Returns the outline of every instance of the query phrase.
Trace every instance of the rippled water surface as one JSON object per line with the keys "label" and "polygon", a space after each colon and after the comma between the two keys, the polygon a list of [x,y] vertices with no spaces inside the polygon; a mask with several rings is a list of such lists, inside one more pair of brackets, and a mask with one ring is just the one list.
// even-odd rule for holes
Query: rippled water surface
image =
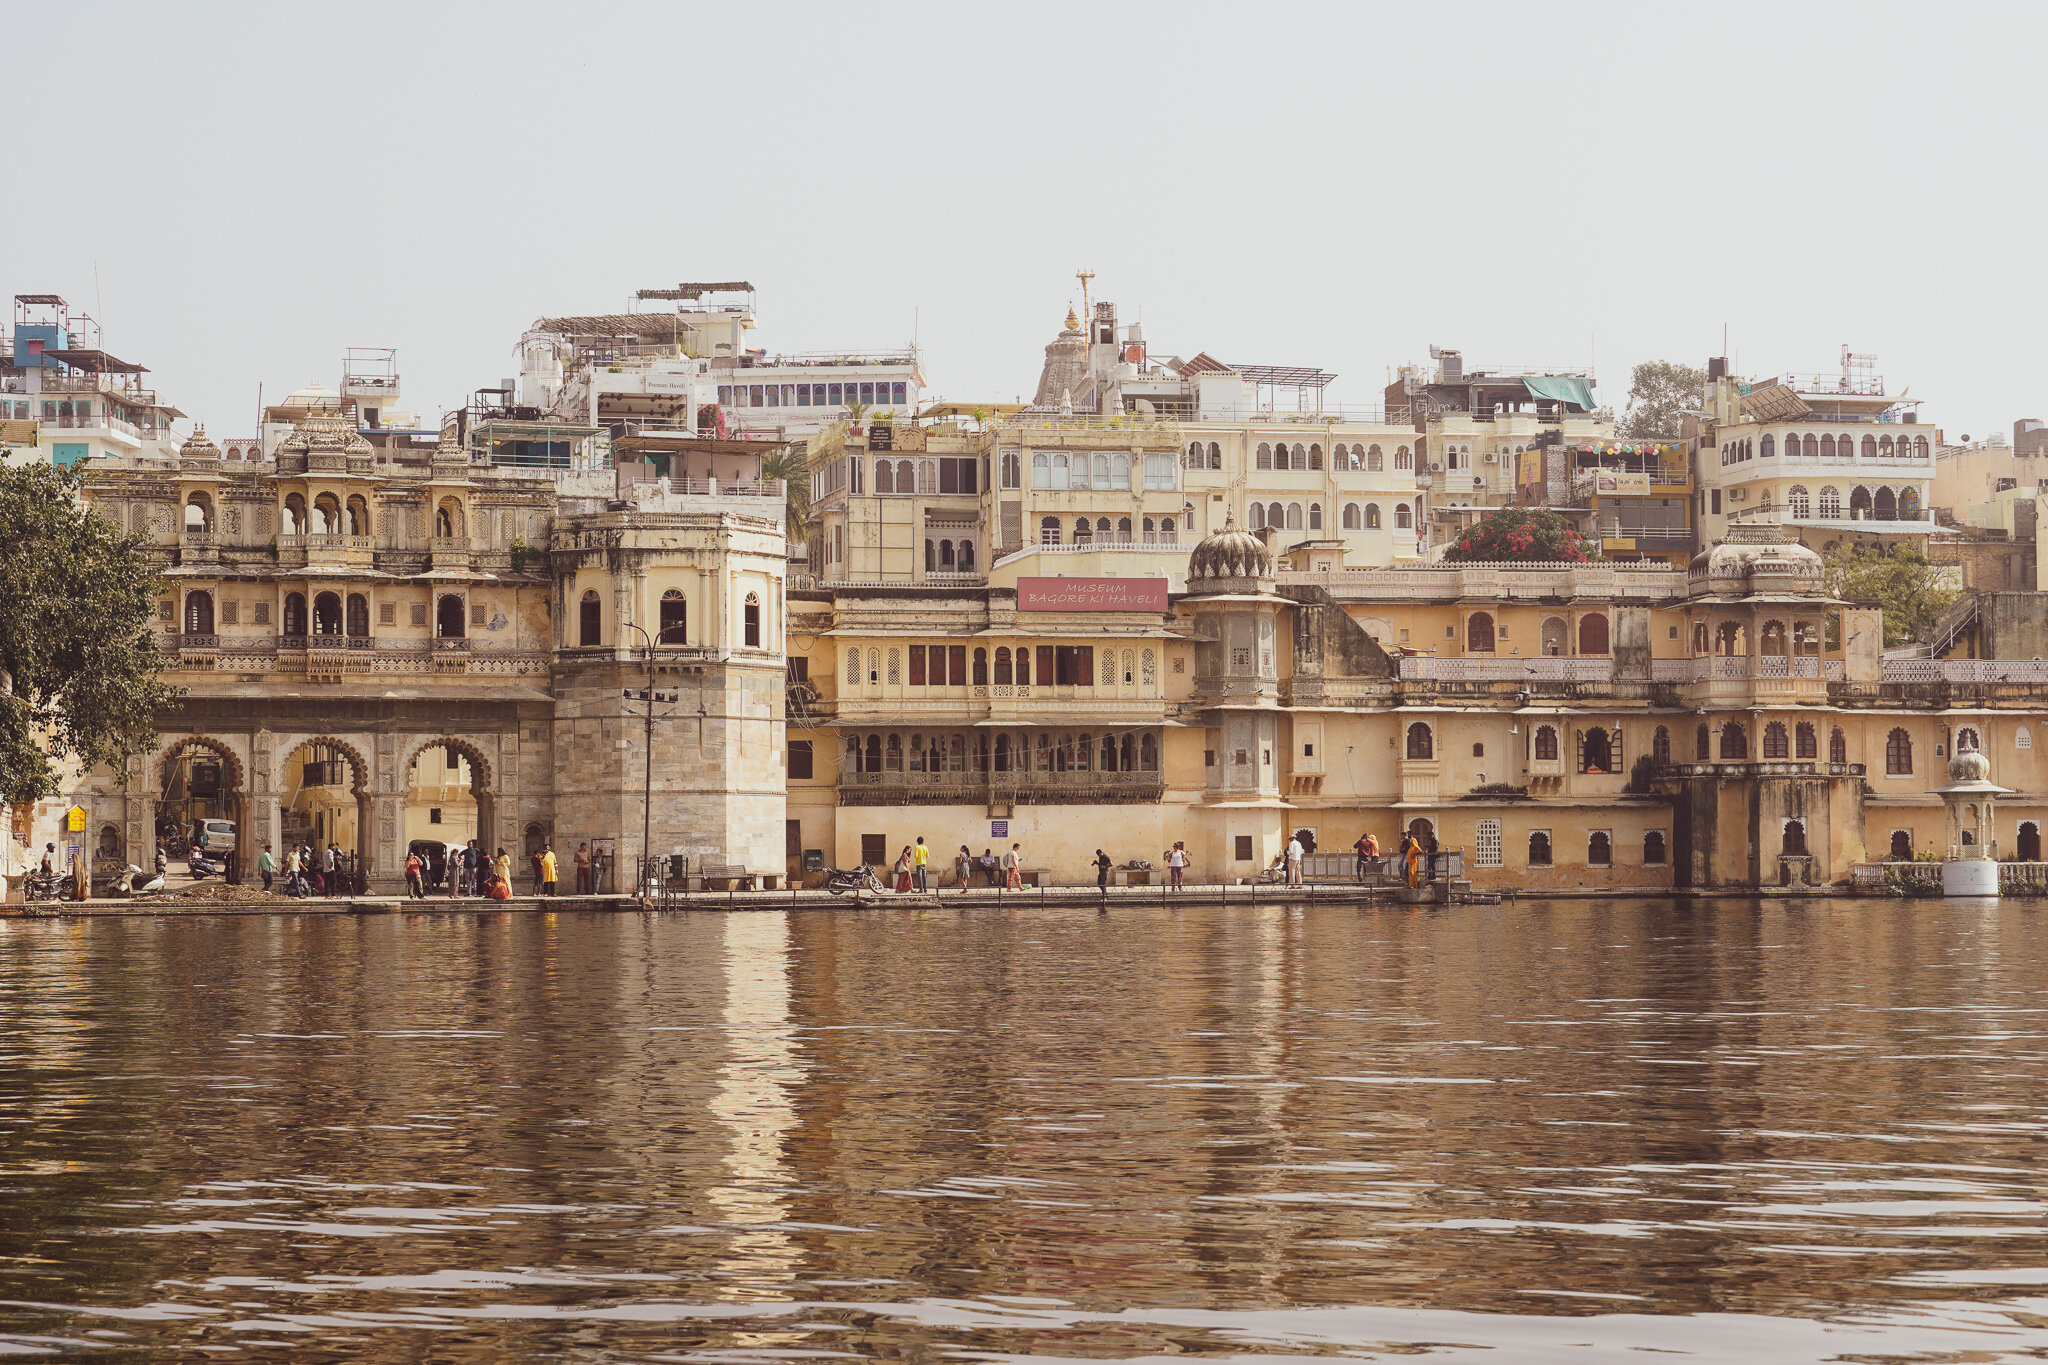
{"label": "rippled water surface", "polygon": [[2048,973],[2043,910],[1895,902],[1678,905],[1643,901],[1533,903],[1432,912],[1284,908],[540,916],[292,917],[0,924],[0,1351],[111,1352],[128,1359],[695,1361],[1347,1356],[1543,1361],[1647,1352],[1741,1361],[2037,1359],[2048,1355]]}

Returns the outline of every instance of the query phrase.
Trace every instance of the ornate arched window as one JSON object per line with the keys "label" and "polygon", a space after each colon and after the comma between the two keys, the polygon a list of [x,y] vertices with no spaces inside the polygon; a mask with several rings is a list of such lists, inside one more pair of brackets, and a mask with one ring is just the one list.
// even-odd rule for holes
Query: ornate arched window
{"label": "ornate arched window", "polygon": [[1829,746],[1829,761],[1834,764],[1847,764],[1846,744],[1844,732],[1837,726],[1831,730]]}
{"label": "ornate arched window", "polygon": [[1255,458],[1256,468],[1260,470],[1269,470],[1273,468],[1272,449],[1270,443],[1262,442],[1257,446]]}
{"label": "ornate arched window", "polygon": [[1495,653],[1495,620],[1488,612],[1475,612],[1468,618],[1467,627],[1466,648],[1468,653]]}
{"label": "ornate arched window", "polygon": [[367,638],[370,634],[368,598],[365,594],[352,593],[347,596],[345,607],[345,630],[347,636],[355,638]]}
{"label": "ornate arched window", "polygon": [[1763,741],[1763,758],[1768,759],[1784,759],[1789,757],[1788,737],[1785,725],[1781,722],[1772,721],[1765,726]]}
{"label": "ornate arched window", "polygon": [[295,592],[285,595],[282,617],[282,633],[288,637],[303,637],[307,635],[308,629],[305,599],[301,594]]}
{"label": "ornate arched window", "polygon": [[1724,760],[1745,760],[1749,757],[1746,731],[1740,723],[1731,721],[1724,724],[1721,734],[1720,757]]}
{"label": "ornate arched window", "polygon": [[1663,831],[1651,830],[1645,832],[1643,846],[1643,861],[1645,865],[1656,866],[1665,864],[1667,860],[1667,853],[1665,837]]}
{"label": "ornate arched window", "polygon": [[1814,759],[1818,757],[1817,731],[1811,722],[1798,722],[1795,727],[1794,742],[1794,757],[1800,759]]}
{"label": "ornate arched window", "polygon": [[1412,524],[1410,506],[1404,502],[1395,504],[1395,524],[1397,529],[1412,529]]}
{"label": "ornate arched window", "polygon": [[674,588],[664,591],[659,604],[658,642],[664,645],[683,645],[687,643],[687,603],[682,592]]}
{"label": "ornate arched window", "polygon": [[1381,529],[1382,518],[1379,506],[1375,503],[1370,503],[1365,506],[1364,513],[1364,529],[1373,530]]}
{"label": "ornate arched window", "polygon": [[1696,744],[1695,748],[1696,760],[1702,762],[1708,761],[1712,758],[1710,730],[1706,723],[1700,723],[1696,729]]}
{"label": "ornate arched window", "polygon": [[343,634],[344,626],[342,600],[338,594],[331,592],[322,592],[315,596],[313,604],[313,634],[323,636],[339,636]]}
{"label": "ornate arched window", "polygon": [[1557,730],[1551,726],[1546,725],[1537,727],[1534,737],[1534,757],[1540,761],[1556,761],[1559,755]]}
{"label": "ornate arched window", "polygon": [[1604,614],[1594,613],[1581,618],[1578,629],[1578,653],[1582,656],[1606,656],[1609,652],[1609,638],[1608,621]]}
{"label": "ornate arched window", "polygon": [[1672,761],[1671,738],[1667,727],[1661,725],[1656,728],[1653,739],[1652,752],[1653,763],[1665,765]]}
{"label": "ornate arched window", "polygon": [[602,609],[599,594],[594,590],[586,590],[579,602],[579,626],[578,643],[580,647],[595,647],[601,644]]}
{"label": "ornate arched window", "polygon": [[1818,497],[1818,516],[1823,519],[1840,519],[1842,514],[1841,498],[1839,489],[1833,486],[1826,486],[1820,489]]}
{"label": "ornate arched window", "polygon": [[1370,472],[1383,471],[1384,463],[1381,448],[1377,443],[1367,446],[1365,468]]}
{"label": "ornate arched window", "polygon": [[209,636],[215,634],[215,614],[212,593],[202,590],[196,590],[185,593],[185,633],[189,635]]}
{"label": "ornate arched window", "polygon": [[1359,505],[1355,503],[1347,503],[1343,505],[1341,516],[1341,528],[1345,530],[1357,530],[1362,529],[1362,517]]}
{"label": "ornate arched window", "polygon": [[1324,467],[1324,452],[1320,443],[1311,443],[1309,450],[1309,469],[1313,471],[1321,471]]}
{"label": "ornate arched window", "polygon": [[1320,502],[1310,502],[1308,510],[1308,530],[1323,530],[1323,510]]}
{"label": "ornate arched window", "polygon": [[1808,490],[1803,486],[1794,486],[1788,491],[1787,500],[1791,516],[1796,519],[1806,519],[1810,517],[1810,502]]}
{"label": "ornate arched window", "polygon": [[1418,721],[1410,723],[1406,732],[1406,757],[1411,760],[1427,760],[1433,758],[1433,735],[1429,724]]}

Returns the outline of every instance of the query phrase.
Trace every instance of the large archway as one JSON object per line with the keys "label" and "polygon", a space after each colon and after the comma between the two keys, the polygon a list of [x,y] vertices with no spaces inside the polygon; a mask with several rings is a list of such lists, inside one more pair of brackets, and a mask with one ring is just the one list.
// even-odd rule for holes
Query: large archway
{"label": "large archway", "polygon": [[209,852],[232,854],[228,862],[228,881],[241,882],[249,859],[247,842],[252,836],[247,815],[247,783],[243,765],[228,743],[196,734],[172,741],[158,762],[154,792],[154,826],[151,842],[169,858],[188,858],[203,827]]}
{"label": "large archway", "polygon": [[[495,853],[497,836],[489,759],[473,743],[450,736],[440,736],[418,745],[409,756],[404,769],[406,784],[402,818],[401,858],[416,844],[463,845],[473,838],[486,853]],[[446,885],[445,869],[437,864],[433,869]]]}
{"label": "large archway", "polygon": [[286,849],[300,845],[314,850],[316,866],[325,866],[318,854],[332,846],[337,854],[337,869],[349,889],[366,889],[372,859],[369,855],[371,821],[370,770],[364,754],[353,745],[330,736],[314,736],[303,741],[286,756],[278,785],[281,824],[278,844],[271,852],[281,866]]}

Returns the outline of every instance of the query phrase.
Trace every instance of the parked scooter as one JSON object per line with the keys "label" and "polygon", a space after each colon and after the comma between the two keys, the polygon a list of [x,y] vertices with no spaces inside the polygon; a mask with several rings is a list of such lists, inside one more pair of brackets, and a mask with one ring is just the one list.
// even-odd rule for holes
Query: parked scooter
{"label": "parked scooter", "polygon": [[195,850],[188,859],[188,867],[191,875],[194,880],[223,875],[225,868],[223,862],[217,861],[201,851]]}
{"label": "parked scooter", "polygon": [[144,896],[162,893],[165,888],[165,877],[161,868],[152,874],[144,874],[138,866],[130,864],[114,884],[115,893],[124,896]]}
{"label": "parked scooter", "polygon": [[834,895],[866,891],[879,893],[885,890],[880,880],[869,865],[863,864],[854,869],[825,868],[825,888]]}

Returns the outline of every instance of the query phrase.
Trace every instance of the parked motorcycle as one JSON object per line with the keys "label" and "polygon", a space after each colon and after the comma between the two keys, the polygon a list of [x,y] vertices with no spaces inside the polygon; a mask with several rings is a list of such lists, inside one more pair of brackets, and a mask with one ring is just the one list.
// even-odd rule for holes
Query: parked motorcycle
{"label": "parked motorcycle", "polygon": [[224,874],[225,866],[223,862],[215,860],[203,853],[195,850],[188,859],[188,868],[193,879],[197,880],[213,876],[220,876]]}
{"label": "parked motorcycle", "polygon": [[57,874],[46,874],[39,871],[31,871],[23,882],[23,896],[25,905],[33,905],[39,902],[55,901],[65,898],[67,879]]}
{"label": "parked motorcycle", "polygon": [[863,864],[854,869],[825,868],[825,888],[834,895],[866,891],[880,893],[884,888],[879,878],[869,865]]}
{"label": "parked motorcycle", "polygon": [[114,884],[115,893],[122,896],[145,896],[161,893],[165,888],[165,877],[161,868],[152,874],[144,874],[138,866],[130,864]]}

